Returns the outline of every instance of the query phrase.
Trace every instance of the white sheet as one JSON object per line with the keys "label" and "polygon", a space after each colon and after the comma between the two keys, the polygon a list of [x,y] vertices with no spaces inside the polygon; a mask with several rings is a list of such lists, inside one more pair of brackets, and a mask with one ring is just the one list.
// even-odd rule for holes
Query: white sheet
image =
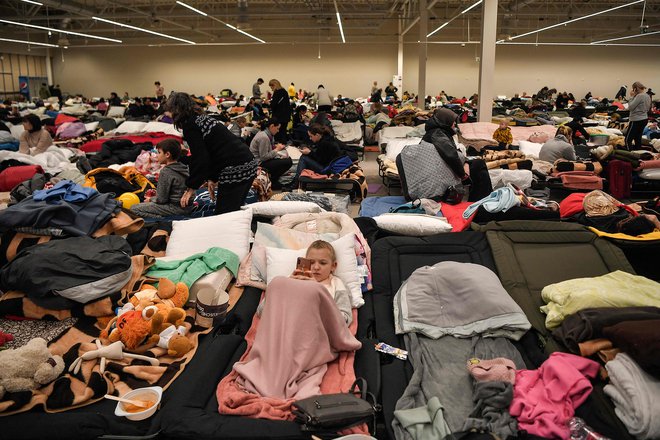
{"label": "white sheet", "polygon": [[416,145],[421,142],[422,138],[384,138],[386,145],[386,157],[394,161],[395,161],[397,156],[399,155],[404,147],[408,145]]}
{"label": "white sheet", "polygon": [[361,142],[363,137],[361,123],[359,122],[345,123],[341,121],[336,120],[332,120],[331,122],[336,138],[341,141],[347,143],[352,143]]}

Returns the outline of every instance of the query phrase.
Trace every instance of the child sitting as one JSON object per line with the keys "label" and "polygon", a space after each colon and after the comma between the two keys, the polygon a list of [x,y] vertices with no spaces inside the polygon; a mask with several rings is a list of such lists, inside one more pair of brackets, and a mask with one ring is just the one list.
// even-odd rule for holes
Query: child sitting
{"label": "child sitting", "polygon": [[[316,240],[308,248],[306,252],[306,258],[311,261],[311,267],[309,271],[303,271],[296,269],[291,276],[291,278],[303,280],[314,280],[322,284],[333,298],[340,312],[349,326],[352,322],[352,313],[349,292],[341,280],[333,274],[336,269],[337,265],[335,250],[331,244],[322,240]],[[260,316],[263,306],[263,301],[259,306],[257,312]]]}
{"label": "child sitting", "polygon": [[185,215],[191,211],[192,207],[182,208],[180,204],[181,197],[187,189],[186,180],[189,176],[188,166],[178,161],[182,150],[180,143],[174,139],[166,139],[157,144],[158,157],[158,162],[164,166],[160,172],[159,179],[156,190],[156,197],[153,202],[147,201],[132,206],[131,209],[133,213],[141,217],[148,218],[160,218],[170,216]]}
{"label": "child sitting", "polygon": [[509,145],[511,145],[513,141],[513,138],[510,127],[508,126],[509,122],[507,119],[501,121],[498,128],[493,134],[493,138],[498,144],[499,149],[504,150],[508,149]]}

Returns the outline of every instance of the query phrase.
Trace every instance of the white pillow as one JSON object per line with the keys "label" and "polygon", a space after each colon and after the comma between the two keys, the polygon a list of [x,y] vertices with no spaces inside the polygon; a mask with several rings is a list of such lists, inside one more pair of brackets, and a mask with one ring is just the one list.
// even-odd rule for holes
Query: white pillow
{"label": "white pillow", "polygon": [[110,106],[106,114],[107,117],[114,118],[119,118],[123,117],[125,113],[127,108],[123,106],[119,105],[121,106]]}
{"label": "white pillow", "polygon": [[252,209],[254,216],[273,217],[281,216],[286,214],[301,213],[316,213],[321,212],[321,208],[316,203],[304,201],[265,201],[251,204],[243,207],[243,209]]}
{"label": "white pillow", "polygon": [[330,242],[338,239],[339,235],[335,233],[328,233],[318,234],[277,227],[269,224],[259,222],[257,226],[251,258],[248,262],[250,266],[244,270],[249,275],[247,279],[240,277],[239,280],[241,284],[264,288],[267,278],[267,266],[266,247],[298,250],[299,248],[304,250],[313,242],[317,240],[324,240]]}
{"label": "white pillow", "polygon": [[539,159],[539,154],[543,144],[539,143],[529,142],[531,141],[520,140],[518,142],[519,150],[528,158],[535,159]]}
{"label": "white pillow", "polygon": [[145,131],[144,128],[147,124],[145,122],[135,121],[126,121],[121,124],[115,129],[115,133],[128,134],[140,133]]}
{"label": "white pillow", "polygon": [[400,234],[412,236],[424,236],[435,235],[440,233],[451,232],[452,227],[444,217],[437,217],[421,214],[388,213],[373,217],[379,227],[384,230]]}
{"label": "white pillow", "polygon": [[87,123],[86,122],[85,127],[86,131],[95,131],[97,128],[99,124],[98,120],[93,122]]}
{"label": "white pillow", "polygon": [[7,124],[13,137],[19,140],[22,134],[25,130],[22,124],[18,123],[20,124],[15,125],[11,124]]}
{"label": "white pillow", "polygon": [[393,127],[386,127],[382,128],[381,138],[385,137],[388,138],[403,138],[407,137],[407,134],[415,129],[414,127],[406,126],[397,126]]}
{"label": "white pillow", "polygon": [[249,253],[249,243],[251,232],[252,211],[248,209],[215,216],[173,222],[171,235],[166,250],[166,257],[174,256],[185,258],[196,253],[203,252],[212,247],[221,247],[234,252],[241,261]]}
{"label": "white pillow", "polygon": [[[358,270],[355,251],[355,234],[351,233],[346,235],[331,243],[335,251],[337,259],[337,268],[334,274],[341,279],[350,292],[351,298],[351,304],[353,308],[360,308],[364,303],[361,288],[361,279],[358,275]],[[266,247],[267,263],[267,283],[277,276],[290,276],[295,269],[298,257],[304,257],[306,253],[306,249],[295,250],[274,248]]]}
{"label": "white pillow", "polygon": [[171,135],[182,137],[182,133],[175,128],[173,124],[155,121],[152,121],[147,123],[143,130],[146,132],[161,132],[166,134]]}

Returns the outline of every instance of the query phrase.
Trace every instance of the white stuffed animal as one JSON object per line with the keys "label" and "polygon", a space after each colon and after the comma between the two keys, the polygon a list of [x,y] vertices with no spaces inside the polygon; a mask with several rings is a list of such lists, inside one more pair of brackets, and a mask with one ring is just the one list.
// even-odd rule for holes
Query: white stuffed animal
{"label": "white stuffed animal", "polygon": [[17,392],[37,389],[53,381],[64,371],[65,363],[61,356],[52,356],[48,349],[46,340],[42,338],[34,338],[25,345],[16,349],[11,349],[0,351],[0,399],[4,398],[5,392]]}

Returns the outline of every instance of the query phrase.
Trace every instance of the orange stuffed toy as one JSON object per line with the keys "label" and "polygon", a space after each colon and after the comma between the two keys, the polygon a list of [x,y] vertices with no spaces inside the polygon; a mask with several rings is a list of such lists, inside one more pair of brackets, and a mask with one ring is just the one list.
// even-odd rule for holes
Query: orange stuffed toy
{"label": "orange stuffed toy", "polygon": [[100,337],[109,343],[120,341],[124,344],[126,350],[135,353],[142,353],[156,346],[160,339],[159,333],[171,326],[177,327],[183,324],[187,313],[181,308],[187,301],[189,293],[186,285],[178,282],[176,286],[168,279],[160,278],[158,291],[151,286],[135,294],[130,300],[133,310],[124,311],[117,317],[112,319],[101,333]]}

